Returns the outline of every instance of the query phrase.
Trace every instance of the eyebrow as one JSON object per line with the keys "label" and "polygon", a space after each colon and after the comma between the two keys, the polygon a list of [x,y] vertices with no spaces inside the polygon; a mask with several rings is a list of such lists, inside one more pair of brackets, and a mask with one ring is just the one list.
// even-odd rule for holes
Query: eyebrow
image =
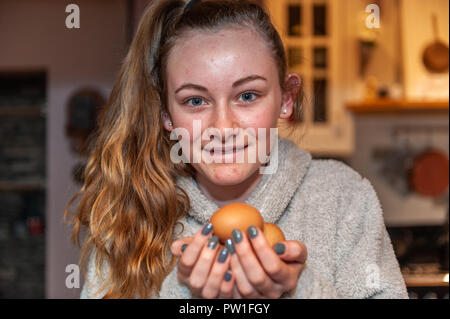
{"label": "eyebrow", "polygon": [[[248,82],[256,80],[262,80],[267,81],[267,79],[261,76],[257,75],[251,75],[246,77],[245,77],[234,82],[232,85],[233,88],[240,86]],[[190,88],[195,89],[202,91],[208,92],[207,88],[204,87],[196,84],[190,83],[186,83],[182,85],[175,91],[175,94],[184,89]]]}

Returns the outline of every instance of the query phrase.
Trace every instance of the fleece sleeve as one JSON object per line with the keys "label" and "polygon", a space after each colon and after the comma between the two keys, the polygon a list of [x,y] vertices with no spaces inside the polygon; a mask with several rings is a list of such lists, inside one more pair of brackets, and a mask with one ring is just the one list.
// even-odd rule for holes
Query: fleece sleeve
{"label": "fleece sleeve", "polygon": [[324,298],[330,299],[339,298],[354,298],[358,299],[375,298],[389,299],[394,298],[408,299],[406,287],[388,234],[385,227],[382,210],[376,193],[368,179],[358,177],[350,182],[349,189],[345,190],[347,200],[343,201],[341,212],[336,216],[337,220],[335,260],[333,276],[325,278],[319,269],[313,269],[306,264],[304,269],[299,278],[296,289],[283,296],[285,298],[311,298],[315,299]]}
{"label": "fleece sleeve", "polygon": [[354,182],[350,183],[349,189],[350,199],[343,207],[344,209],[341,213],[336,238],[337,254],[335,274],[335,286],[339,296],[346,298],[380,298],[384,299],[399,298],[408,298],[406,287],[393,248],[390,238],[385,227],[382,209],[376,193],[369,180],[365,178],[359,178]]}

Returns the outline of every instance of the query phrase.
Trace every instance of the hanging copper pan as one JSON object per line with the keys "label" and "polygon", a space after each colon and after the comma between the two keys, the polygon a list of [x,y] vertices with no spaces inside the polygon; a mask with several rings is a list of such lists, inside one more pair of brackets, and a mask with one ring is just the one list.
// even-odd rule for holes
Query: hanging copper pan
{"label": "hanging copper pan", "polygon": [[428,148],[416,156],[408,173],[409,184],[412,189],[419,194],[427,196],[437,197],[441,195],[447,190],[449,183],[449,160],[447,155],[443,152],[437,149],[432,148]]}
{"label": "hanging copper pan", "polygon": [[449,49],[448,45],[441,41],[440,41],[438,33],[438,25],[437,18],[435,14],[432,15],[433,30],[435,39],[433,43],[429,44],[425,49],[422,57],[424,65],[429,72],[434,73],[446,73],[449,69]]}

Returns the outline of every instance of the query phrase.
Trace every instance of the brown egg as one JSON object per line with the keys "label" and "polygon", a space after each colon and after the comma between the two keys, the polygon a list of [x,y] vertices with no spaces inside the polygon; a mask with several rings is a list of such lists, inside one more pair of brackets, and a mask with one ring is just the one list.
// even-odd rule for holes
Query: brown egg
{"label": "brown egg", "polygon": [[285,240],[285,237],[281,229],[276,225],[272,223],[265,222],[263,231],[266,239],[271,247],[276,243]]}
{"label": "brown egg", "polygon": [[252,225],[258,227],[259,229],[263,229],[263,219],[258,210],[252,206],[244,203],[231,203],[219,208],[213,215],[210,220],[213,225],[213,233],[218,236],[221,243],[224,243],[227,239],[232,237],[232,229],[240,229],[243,233],[247,233],[247,228]]}

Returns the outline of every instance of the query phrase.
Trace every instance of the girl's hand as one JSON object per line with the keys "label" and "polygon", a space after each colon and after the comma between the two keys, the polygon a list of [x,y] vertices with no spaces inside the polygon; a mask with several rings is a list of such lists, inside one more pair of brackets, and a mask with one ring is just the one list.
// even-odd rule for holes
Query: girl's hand
{"label": "girl's hand", "polygon": [[180,258],[178,262],[178,280],[189,288],[193,294],[206,298],[232,298],[234,282],[234,278],[228,270],[230,263],[230,257],[227,249],[218,244],[218,238],[215,236],[211,236],[212,228],[212,224],[207,224],[198,231],[194,237],[186,237],[173,242],[171,248],[172,254]]}
{"label": "girl's hand", "polygon": [[248,230],[249,238],[239,230],[233,230],[233,243],[230,249],[230,241],[227,242],[229,249],[234,252],[231,256],[231,266],[233,274],[235,278],[237,288],[233,292],[233,298],[266,298],[275,299],[280,298],[282,294],[297,287],[298,278],[302,271],[307,258],[307,251],[306,247],[302,242],[296,241],[284,241],[274,245],[275,249],[269,246],[260,229],[250,226]]}

